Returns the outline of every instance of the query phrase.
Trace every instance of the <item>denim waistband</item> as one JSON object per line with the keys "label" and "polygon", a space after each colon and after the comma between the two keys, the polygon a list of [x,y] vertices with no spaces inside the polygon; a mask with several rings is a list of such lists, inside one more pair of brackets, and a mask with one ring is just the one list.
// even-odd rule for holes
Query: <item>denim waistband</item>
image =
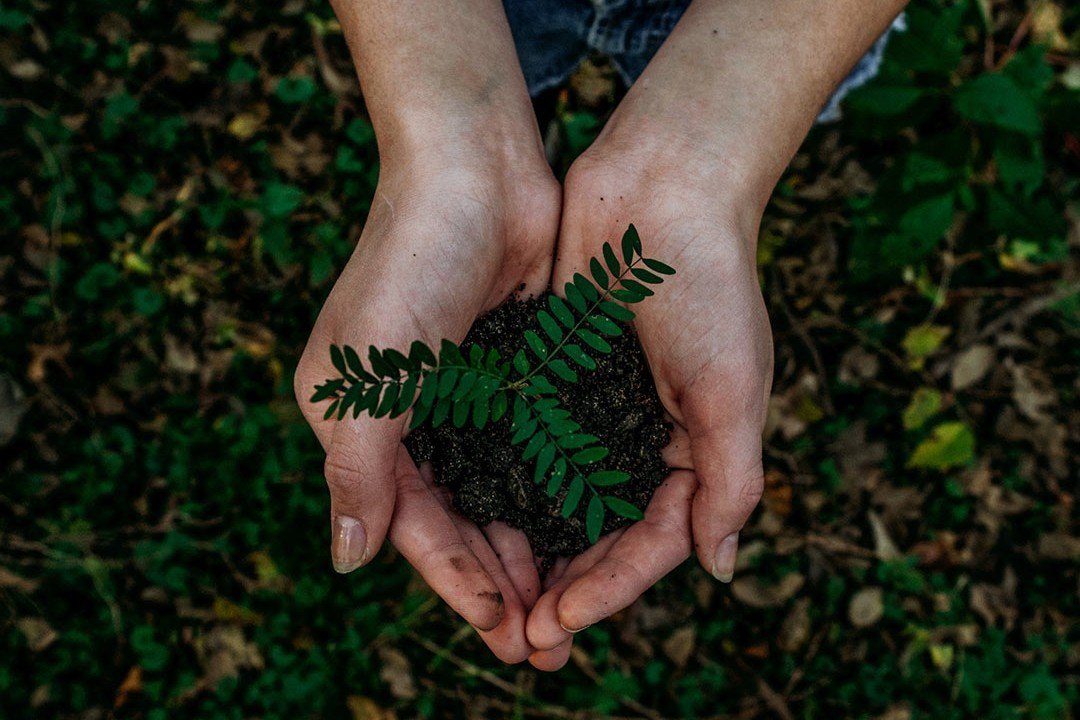
{"label": "denim waistband", "polygon": [[[534,95],[563,84],[584,58],[592,52],[607,56],[628,86],[639,76],[684,13],[690,0],[504,0],[504,5],[530,93]],[[819,122],[839,118],[839,102],[845,94],[876,76],[888,37],[892,31],[904,29],[901,15],[859,62],[837,89],[818,117]]]}

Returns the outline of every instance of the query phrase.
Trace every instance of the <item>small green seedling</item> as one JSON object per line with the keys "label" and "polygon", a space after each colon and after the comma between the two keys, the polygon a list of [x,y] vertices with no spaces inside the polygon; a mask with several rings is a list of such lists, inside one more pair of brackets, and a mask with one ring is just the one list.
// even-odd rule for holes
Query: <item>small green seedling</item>
{"label": "small green seedling", "polygon": [[603,261],[593,257],[588,264],[592,280],[579,273],[564,288],[565,299],[549,293],[546,297],[547,310],[538,310],[536,318],[543,335],[531,329],[524,332],[524,346],[506,361],[496,349],[486,350],[475,343],[466,349],[444,338],[438,353],[421,341],[413,341],[407,356],[396,349],[369,347],[367,368],[353,347],[330,345],[331,362],[341,375],[316,386],[312,402],[330,401],[324,417],[342,419],[351,410],[354,418],[365,412],[374,417],[397,417],[412,409],[410,431],[429,419],[435,428],[449,420],[458,428],[470,423],[481,429],[511,413],[511,443],[522,447],[522,460],[535,460],[533,481],[546,484],[546,495],[554,498],[569,480],[560,511],[568,519],[581,507],[587,489],[589,495],[585,511],[586,533],[591,544],[598,540],[607,510],[629,519],[641,519],[642,513],[638,507],[603,490],[630,480],[629,472],[605,469],[599,464],[609,453],[596,436],[586,433],[560,404],[548,372],[569,383],[577,383],[580,370],[593,370],[597,363],[589,353],[608,354],[613,349],[603,336],[620,336],[635,314],[620,303],[635,304],[654,294],[648,285],[659,284],[676,270],[657,260],[643,257],[640,235],[631,224],[621,239],[622,264],[610,244],[603,243]]}

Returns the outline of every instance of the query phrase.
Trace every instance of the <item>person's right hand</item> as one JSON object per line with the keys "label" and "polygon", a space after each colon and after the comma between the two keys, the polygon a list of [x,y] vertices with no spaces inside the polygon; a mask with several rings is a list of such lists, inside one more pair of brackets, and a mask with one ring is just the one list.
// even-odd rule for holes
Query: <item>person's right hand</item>
{"label": "person's right hand", "polygon": [[376,554],[388,533],[392,543],[443,599],[477,629],[496,655],[505,662],[522,662],[532,651],[524,635],[525,617],[541,592],[534,556],[523,533],[497,522],[481,530],[451,509],[447,493],[413,463],[401,442],[409,415],[398,418],[323,420],[326,403],[310,403],[315,385],[337,374],[330,362],[329,345],[353,345],[365,356],[368,345],[405,351],[416,338],[436,347],[443,337],[460,343],[475,319],[521,288],[531,295],[547,288],[560,212],[560,189],[545,162],[537,136],[533,147],[511,155],[506,142],[489,142],[487,147],[451,148],[427,141],[435,157],[420,153],[386,153],[371,211],[355,251],[321,311],[295,374],[295,392],[302,411],[327,453],[325,473],[330,495],[333,567],[344,574],[364,565]]}

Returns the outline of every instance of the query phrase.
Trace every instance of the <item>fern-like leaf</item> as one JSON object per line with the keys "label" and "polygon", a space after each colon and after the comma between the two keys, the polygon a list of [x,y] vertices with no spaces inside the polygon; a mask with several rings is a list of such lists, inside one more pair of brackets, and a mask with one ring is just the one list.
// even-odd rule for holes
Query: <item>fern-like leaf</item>
{"label": "fern-like leaf", "polygon": [[397,417],[411,411],[410,430],[428,422],[435,428],[450,420],[456,428],[470,424],[481,429],[508,416],[511,421],[511,443],[521,447],[523,460],[534,461],[534,480],[553,498],[562,492],[561,513],[567,519],[576,513],[589,492],[584,521],[590,543],[598,540],[607,511],[638,520],[642,511],[616,496],[600,494],[599,489],[620,485],[631,478],[625,471],[595,468],[610,454],[597,437],[584,431],[558,402],[558,390],[546,373],[572,385],[580,379],[580,368],[588,372],[598,366],[593,354],[610,354],[613,346],[604,338],[620,336],[635,314],[624,305],[640,302],[655,292],[648,286],[661,284],[676,271],[661,261],[644,257],[637,229],[631,224],[621,239],[619,255],[609,242],[602,245],[602,258],[590,258],[587,275],[578,272],[563,288],[564,299],[551,293],[535,317],[542,334],[530,329],[524,333],[524,347],[504,361],[497,350],[473,344],[467,350],[444,338],[437,351],[418,339],[411,344],[407,354],[391,348],[368,347],[366,364],[354,347],[330,345],[330,363],[340,375],[314,387],[311,403],[330,401],[323,417],[343,419],[347,414]]}

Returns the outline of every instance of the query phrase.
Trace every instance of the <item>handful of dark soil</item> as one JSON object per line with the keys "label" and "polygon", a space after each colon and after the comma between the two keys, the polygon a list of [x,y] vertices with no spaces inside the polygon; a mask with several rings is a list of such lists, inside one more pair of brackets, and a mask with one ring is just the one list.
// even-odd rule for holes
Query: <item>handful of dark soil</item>
{"label": "handful of dark soil", "polygon": [[[437,483],[451,489],[456,508],[480,527],[497,519],[524,531],[537,557],[576,556],[589,546],[584,521],[580,512],[565,520],[559,513],[565,488],[552,498],[532,480],[534,462],[521,460],[521,449],[511,444],[510,413],[481,430],[468,425],[459,429],[448,422],[435,429],[426,421],[404,440],[415,462],[431,461]],[[596,435],[611,454],[603,460],[604,468],[629,472],[632,479],[609,489],[610,493],[642,509],[669,473],[660,451],[668,444],[671,427],[667,421],[636,334],[628,327],[622,336],[609,338],[613,352],[596,358],[597,368],[583,373],[578,383],[569,383],[552,376],[560,403],[587,432]],[[522,346],[524,330],[537,327],[536,313],[545,306],[539,299],[510,300],[477,320],[463,343],[498,349],[503,357],[510,357]],[[614,513],[606,513],[602,534],[632,523]]]}

